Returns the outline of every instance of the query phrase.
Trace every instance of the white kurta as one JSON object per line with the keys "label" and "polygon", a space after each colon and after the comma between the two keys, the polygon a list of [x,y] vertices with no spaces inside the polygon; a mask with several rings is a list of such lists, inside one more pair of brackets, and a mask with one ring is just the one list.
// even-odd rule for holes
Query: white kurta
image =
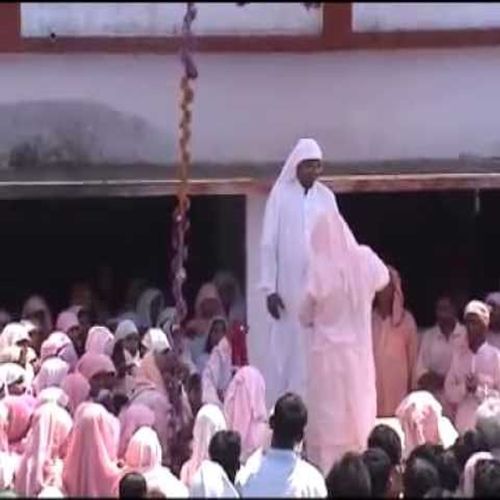
{"label": "white kurta", "polygon": [[290,391],[305,396],[305,350],[303,344],[304,332],[297,317],[306,277],[307,261],[307,252],[306,243],[309,239],[311,225],[317,214],[336,207],[336,201],[333,192],[320,182],[316,182],[307,194],[296,178],[293,179],[276,185],[267,203],[265,215],[262,242],[262,280],[261,284],[266,296],[277,291],[283,300],[285,307],[279,320],[275,320],[269,315],[270,327],[269,358],[268,376],[266,382],[268,393],[268,401],[271,406],[281,394]]}

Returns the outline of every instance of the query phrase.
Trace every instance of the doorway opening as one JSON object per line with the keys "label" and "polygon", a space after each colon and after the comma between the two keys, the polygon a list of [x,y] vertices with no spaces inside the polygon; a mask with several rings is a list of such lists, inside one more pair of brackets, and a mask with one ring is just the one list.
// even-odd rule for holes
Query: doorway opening
{"label": "doorway opening", "polygon": [[[171,244],[172,214],[176,201],[173,196],[140,198],[100,198],[0,201],[0,223],[3,245],[0,263],[0,305],[15,314],[19,314],[23,303],[31,294],[36,293],[46,298],[53,312],[58,312],[68,306],[70,288],[76,281],[87,281],[96,286],[104,273],[112,277],[111,310],[118,310],[123,302],[130,279],[141,278],[164,292],[168,303],[172,303],[170,265],[172,254]],[[224,269],[234,272],[244,290],[245,284],[245,196],[198,196],[192,198],[190,213],[191,224],[185,293],[191,307],[197,291],[203,282],[211,279],[216,271]]]}

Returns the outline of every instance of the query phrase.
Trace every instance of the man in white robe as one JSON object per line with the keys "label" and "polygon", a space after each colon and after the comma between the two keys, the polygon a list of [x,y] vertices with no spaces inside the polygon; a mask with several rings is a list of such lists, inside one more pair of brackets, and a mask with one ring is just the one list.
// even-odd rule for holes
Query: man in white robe
{"label": "man in white robe", "polygon": [[312,222],[317,215],[327,210],[338,210],[334,193],[317,179],[321,171],[322,151],[314,139],[300,139],[288,158],[271,192],[266,206],[261,244],[261,288],[266,295],[270,322],[270,340],[268,348],[269,360],[266,380],[268,403],[272,407],[278,397],[289,391],[305,396],[305,364],[304,331],[299,322],[298,313],[307,267],[307,246]]}

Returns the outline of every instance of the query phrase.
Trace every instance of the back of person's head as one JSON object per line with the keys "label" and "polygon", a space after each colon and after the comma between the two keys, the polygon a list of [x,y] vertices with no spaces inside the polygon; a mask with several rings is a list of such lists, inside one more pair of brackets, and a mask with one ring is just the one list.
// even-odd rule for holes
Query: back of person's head
{"label": "back of person's head", "polygon": [[292,448],[296,444],[302,441],[304,436],[304,430],[307,423],[307,409],[302,399],[298,395],[291,393],[287,393],[278,399],[275,405],[273,413],[270,418],[270,426],[273,431],[273,446],[275,445]]}
{"label": "back of person's head", "polygon": [[144,477],[140,474],[135,472],[131,472],[124,475],[121,479],[119,483],[119,498],[145,498],[147,493],[147,485]]}
{"label": "back of person's head", "polygon": [[155,487],[150,489],[149,489],[146,496],[148,498],[167,498],[163,492],[157,487]]}
{"label": "back of person's head", "polygon": [[413,449],[408,459],[409,460],[416,458],[421,458],[427,460],[438,469],[441,456],[444,452],[444,448],[440,445],[436,445],[428,443],[420,445]]}
{"label": "back of person's head", "polygon": [[488,447],[489,451],[500,449],[500,398],[493,397],[489,397],[480,405],[476,412],[476,429],[480,436]]}
{"label": "back of person's head", "polygon": [[400,438],[395,430],[388,426],[383,424],[379,424],[371,432],[368,439],[368,448],[379,448],[385,451],[389,457],[393,466],[397,466],[401,463],[402,449],[402,444]]}
{"label": "back of person's head", "polygon": [[449,492],[454,492],[458,489],[460,482],[460,474],[461,476],[460,468],[455,455],[452,450],[448,449],[443,452],[439,457],[438,470],[442,487]]}
{"label": "back of person's head", "polygon": [[234,482],[236,474],[240,465],[239,461],[241,452],[241,439],[239,433],[232,431],[218,431],[212,438],[209,445],[209,454],[210,460],[219,464],[225,471],[231,481]]}
{"label": "back of person's head", "polygon": [[371,482],[371,496],[377,498],[385,497],[389,489],[391,472],[393,465],[392,465],[389,457],[385,451],[379,448],[369,448],[363,453],[362,458],[365,465],[369,473]]}
{"label": "back of person's head", "polygon": [[496,498],[500,497],[500,462],[496,460],[479,460],[475,467],[474,486],[474,496],[481,498]]}
{"label": "back of person's head", "polygon": [[432,488],[441,487],[438,469],[426,459],[418,457],[411,457],[408,461],[403,476],[403,480],[404,498],[423,498]]}
{"label": "back of person's head", "polygon": [[370,474],[360,454],[349,452],[344,455],[341,460],[334,464],[326,479],[326,484],[329,498],[342,497],[370,497],[372,494]]}
{"label": "back of person's head", "polygon": [[474,454],[481,451],[488,451],[488,447],[483,436],[477,430],[468,430],[462,435],[458,437],[451,449],[452,449],[459,467],[460,473],[461,475],[464,471],[465,465],[470,457]]}

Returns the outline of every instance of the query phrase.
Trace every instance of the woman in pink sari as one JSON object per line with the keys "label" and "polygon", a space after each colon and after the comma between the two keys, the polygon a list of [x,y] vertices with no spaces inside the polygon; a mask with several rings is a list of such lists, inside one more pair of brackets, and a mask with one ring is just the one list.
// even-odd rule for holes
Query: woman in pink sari
{"label": "woman in pink sari", "polygon": [[68,363],[57,357],[53,357],[45,360],[42,364],[40,369],[33,382],[33,387],[35,395],[37,395],[46,388],[60,385],[65,376],[69,373],[70,367]]}
{"label": "woman in pink sari", "polygon": [[392,417],[401,401],[412,389],[414,373],[418,349],[417,326],[411,313],[404,308],[404,300],[400,276],[394,268],[389,267],[391,279],[389,285],[376,296],[373,318],[373,342],[376,372],[377,394],[377,417]]}
{"label": "woman in pink sari", "polygon": [[35,411],[25,450],[16,475],[15,488],[18,495],[25,497],[38,495],[43,488],[50,486],[62,488],[62,461],[72,425],[72,420],[68,412],[55,403],[45,403]]}
{"label": "woman in pink sari", "polygon": [[371,325],[371,309],[375,294],[388,284],[389,276],[386,266],[369,247],[359,245],[338,210],[331,210],[317,217],[312,229],[310,243],[310,258],[304,299],[300,313],[302,325],[310,335],[307,340],[307,403],[309,419],[306,431],[307,457],[326,474],[336,460],[348,451],[362,451],[376,419],[376,392]]}
{"label": "woman in pink sari", "polygon": [[270,430],[267,421],[268,412],[266,408],[265,395],[266,388],[263,376],[257,369],[251,366],[247,366],[240,369],[235,375],[228,388],[224,404],[224,412],[228,428],[239,433],[241,437],[241,456],[243,463],[258,449],[262,447],[267,443]]}
{"label": "woman in pink sari", "polygon": [[188,498],[188,491],[182,482],[178,480],[167,467],[161,466],[162,452],[158,437],[155,431],[149,427],[141,427],[132,436],[126,450],[125,457],[125,467],[123,475],[129,472],[139,472],[145,479],[149,490],[156,489],[160,491],[167,498]]}
{"label": "woman in pink sari", "polygon": [[61,389],[68,395],[68,408],[70,413],[74,416],[76,411],[80,404],[88,400],[91,388],[89,383],[85,377],[79,372],[75,372],[66,376],[61,383]]}
{"label": "woman in pink sari", "polygon": [[57,331],[50,334],[48,338],[42,343],[40,353],[41,362],[42,362],[51,357],[57,357],[67,362],[70,368],[70,372],[74,370],[78,361],[78,356],[72,341],[68,335],[62,332],[57,332]]}
{"label": "woman in pink sari", "polygon": [[131,438],[138,429],[144,426],[149,427],[153,427],[155,420],[155,415],[153,411],[143,404],[132,404],[122,411],[119,416],[120,426],[121,426],[120,439],[118,455],[122,459],[124,456]]}
{"label": "woman in pink sari", "polygon": [[94,326],[89,330],[85,345],[85,353],[104,354],[108,356],[112,355],[115,339],[113,335],[109,329],[103,326]]}
{"label": "woman in pink sari", "polygon": [[92,497],[113,497],[116,483],[120,473],[117,463],[117,457],[120,428],[118,419],[106,410],[102,405],[94,403],[86,403],[81,405],[75,415],[73,431],[71,435],[63,468],[63,486],[67,496]]}
{"label": "woman in pink sari", "polygon": [[32,416],[37,406],[37,399],[27,394],[16,396],[7,396],[1,401],[8,409],[8,420],[7,435],[10,451],[19,454],[23,454],[25,447],[25,438],[29,430]]}
{"label": "woman in pink sari", "polygon": [[90,398],[97,398],[102,389],[108,393],[112,391],[115,381],[116,371],[115,367],[111,359],[107,356],[103,354],[95,354],[90,352],[81,357],[77,365],[77,371],[86,378],[90,385]]}

